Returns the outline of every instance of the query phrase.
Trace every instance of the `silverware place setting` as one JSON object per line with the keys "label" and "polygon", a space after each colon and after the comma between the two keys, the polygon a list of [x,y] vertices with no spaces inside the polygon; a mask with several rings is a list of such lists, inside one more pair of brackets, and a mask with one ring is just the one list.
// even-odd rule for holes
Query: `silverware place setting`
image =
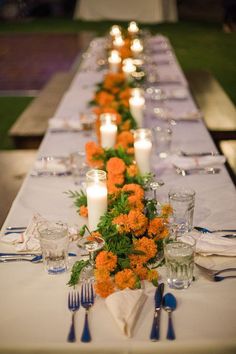
{"label": "silverware place setting", "polygon": [[75,315],[78,310],[79,310],[80,306],[80,299],[79,292],[77,291],[73,291],[68,294],[68,308],[72,313],[71,325],[67,339],[68,342],[74,342],[76,341],[75,326]]}
{"label": "silverware place setting", "polygon": [[155,308],[153,321],[150,335],[150,339],[153,341],[156,341],[160,339],[160,319],[162,303],[164,288],[164,283],[160,283],[162,284],[159,284],[157,289],[156,290],[154,298]]}
{"label": "silverware place setting", "polygon": [[213,156],[219,156],[219,154],[220,153],[211,151],[201,152],[186,152],[182,150],[181,149],[179,153],[181,156],[188,157],[196,157]]}
{"label": "silverware place setting", "polygon": [[227,233],[219,236],[226,238],[236,238],[236,229],[221,229],[211,230],[207,228],[203,227],[195,226],[192,228],[196,230],[199,232],[204,234],[221,233]]}
{"label": "silverware place setting", "polygon": [[177,305],[177,303],[176,299],[174,295],[170,293],[168,293],[164,295],[162,302],[162,306],[164,310],[168,313],[168,326],[166,338],[169,340],[175,340],[176,337],[175,334],[172,317],[172,312],[176,309]]}
{"label": "silverware place setting", "polygon": [[[213,281],[218,282],[223,280],[232,278],[236,278],[236,268],[232,267],[233,268],[226,268],[219,270],[215,270],[204,267],[203,266],[198,264],[199,263],[195,263],[196,265],[205,276],[209,279]],[[228,275],[221,275],[222,273],[226,273]],[[229,274],[232,272],[234,272],[234,274]]]}
{"label": "silverware place setting", "polygon": [[92,338],[91,337],[89,326],[88,316],[90,308],[94,305],[95,295],[92,282],[85,282],[82,284],[81,291],[81,304],[82,306],[85,310],[85,316],[83,332],[82,331],[81,341],[85,343],[90,342]]}
{"label": "silverware place setting", "polygon": [[219,174],[221,170],[220,168],[207,167],[201,168],[189,168],[187,169],[181,168],[177,166],[173,165],[173,166],[175,169],[177,174],[184,176],[193,175],[210,175]]}

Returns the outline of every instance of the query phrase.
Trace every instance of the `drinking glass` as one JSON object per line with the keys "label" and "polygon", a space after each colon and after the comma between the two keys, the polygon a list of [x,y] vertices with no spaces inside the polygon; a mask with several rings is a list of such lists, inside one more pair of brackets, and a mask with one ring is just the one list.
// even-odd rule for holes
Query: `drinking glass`
{"label": "drinking glass", "polygon": [[189,188],[181,187],[176,186],[172,188],[169,192],[169,202],[173,209],[172,222],[176,227],[176,232],[178,236],[187,232],[191,231],[193,224],[193,220],[195,200],[195,191]]}
{"label": "drinking glass", "polygon": [[62,273],[66,271],[68,267],[68,249],[69,243],[68,228],[66,224],[60,222],[44,221],[38,224],[39,239],[43,258],[44,267],[48,274],[58,274]]}
{"label": "drinking glass", "polygon": [[183,241],[180,237],[173,240],[168,239],[164,241],[164,253],[165,261],[167,276],[167,282],[170,288],[179,289],[185,289],[189,287],[193,279],[194,260],[195,244],[195,240],[190,236],[185,236]]}
{"label": "drinking glass", "polygon": [[170,126],[167,122],[163,123],[157,126],[152,129],[154,137],[155,147],[155,151],[157,155],[161,158],[165,158],[169,155],[171,146],[172,134],[172,130]]}
{"label": "drinking glass", "polygon": [[88,166],[85,161],[85,152],[79,151],[78,151],[70,154],[70,166],[75,185],[80,185],[83,181],[85,178],[86,174],[88,170]]}

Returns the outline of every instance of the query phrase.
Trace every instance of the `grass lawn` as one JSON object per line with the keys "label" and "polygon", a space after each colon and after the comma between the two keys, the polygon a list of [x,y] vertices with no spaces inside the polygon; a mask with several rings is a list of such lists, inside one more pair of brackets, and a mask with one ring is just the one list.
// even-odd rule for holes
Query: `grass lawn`
{"label": "grass lawn", "polygon": [[12,143],[7,133],[12,124],[14,123],[16,119],[20,114],[26,107],[30,102],[33,99],[30,97],[0,97],[0,150],[5,149],[12,149],[13,147]]}
{"label": "grass lawn", "polygon": [[[221,24],[200,22],[181,22],[174,24],[142,25],[143,28],[149,28],[154,33],[160,33],[169,37],[183,70],[200,69],[205,69],[210,71],[215,76],[234,103],[236,105],[236,33],[228,34],[223,33]],[[113,23],[109,21],[95,22],[74,21],[67,19],[42,19],[38,20],[30,20],[20,23],[0,23],[0,33],[22,33],[27,32],[36,33],[40,32],[59,33],[74,33],[82,31],[93,31],[100,35],[104,35]],[[0,144],[0,148],[10,147],[6,137],[2,138],[14,120],[29,102],[30,98],[10,98],[2,97],[0,103],[0,131],[1,137]],[[128,23],[119,23],[125,27]]]}

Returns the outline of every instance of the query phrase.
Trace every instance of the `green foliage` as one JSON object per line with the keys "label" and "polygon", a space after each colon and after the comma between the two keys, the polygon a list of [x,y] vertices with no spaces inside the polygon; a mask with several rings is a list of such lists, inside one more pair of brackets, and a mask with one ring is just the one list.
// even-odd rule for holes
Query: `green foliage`
{"label": "green foliage", "polygon": [[125,152],[124,148],[120,147],[116,148],[118,149],[111,148],[107,149],[104,150],[104,154],[103,158],[102,158],[106,166],[107,161],[111,158],[113,157],[117,157],[123,160],[126,165],[130,165],[132,163],[133,159],[132,157]]}
{"label": "green foliage", "polygon": [[77,191],[72,192],[74,191],[68,190],[70,191],[64,193],[68,195],[68,196],[74,200],[74,204],[77,208],[78,211],[81,206],[87,206],[87,197],[83,191],[81,189],[79,192]]}
{"label": "green foliage", "polygon": [[156,217],[157,213],[157,201],[154,199],[149,199],[145,201],[145,213],[148,219],[152,219]]}
{"label": "green foliage", "polygon": [[76,286],[79,281],[80,275],[83,269],[88,265],[89,265],[89,260],[85,261],[84,260],[80,260],[80,261],[75,262],[73,266],[71,271],[71,275],[70,279],[68,283],[69,286]]}

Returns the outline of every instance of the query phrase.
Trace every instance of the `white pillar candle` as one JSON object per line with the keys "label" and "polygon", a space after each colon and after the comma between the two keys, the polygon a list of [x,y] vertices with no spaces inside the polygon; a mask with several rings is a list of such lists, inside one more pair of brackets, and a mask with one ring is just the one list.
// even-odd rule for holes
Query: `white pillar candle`
{"label": "white pillar candle", "polygon": [[114,50],[113,51],[112,49],[111,54],[108,58],[109,68],[111,72],[117,73],[119,70],[120,65],[121,61],[121,58],[118,51]]}
{"label": "white pillar candle", "polygon": [[121,36],[121,31],[119,26],[118,25],[114,25],[111,27],[110,34],[112,37]]}
{"label": "white pillar candle", "polygon": [[143,174],[149,173],[151,170],[151,152],[152,148],[151,135],[151,131],[148,129],[137,129],[134,135],[135,142],[134,140],[134,143],[135,159],[139,169],[140,173]]}
{"label": "white pillar candle", "polygon": [[138,27],[136,22],[135,21],[131,21],[129,24],[128,28],[128,32],[132,35],[137,34],[139,31],[139,27]]}
{"label": "white pillar candle", "polygon": [[136,122],[139,128],[143,126],[143,116],[145,101],[144,97],[136,95],[132,97],[129,100],[130,111]]}
{"label": "white pillar candle", "polygon": [[143,50],[143,46],[140,40],[138,39],[134,39],[131,46],[131,50],[134,56],[137,57],[141,54]]}
{"label": "white pillar candle", "polygon": [[100,128],[101,140],[101,144],[103,148],[113,148],[116,142],[117,130],[117,125],[115,124],[116,120],[116,116],[114,114],[106,113],[105,114],[101,114],[100,119],[101,123]]}
{"label": "white pillar candle", "polygon": [[123,63],[122,70],[128,80],[130,80],[132,77],[132,72],[133,74],[136,70],[136,66],[133,64],[133,60],[130,58],[128,58],[123,61]]}
{"label": "white pillar candle", "polygon": [[107,197],[106,176],[106,172],[99,170],[91,170],[86,174],[87,180],[87,186],[86,190],[87,196],[88,218],[88,223],[90,231],[96,230],[101,216],[103,216],[107,210]]}

